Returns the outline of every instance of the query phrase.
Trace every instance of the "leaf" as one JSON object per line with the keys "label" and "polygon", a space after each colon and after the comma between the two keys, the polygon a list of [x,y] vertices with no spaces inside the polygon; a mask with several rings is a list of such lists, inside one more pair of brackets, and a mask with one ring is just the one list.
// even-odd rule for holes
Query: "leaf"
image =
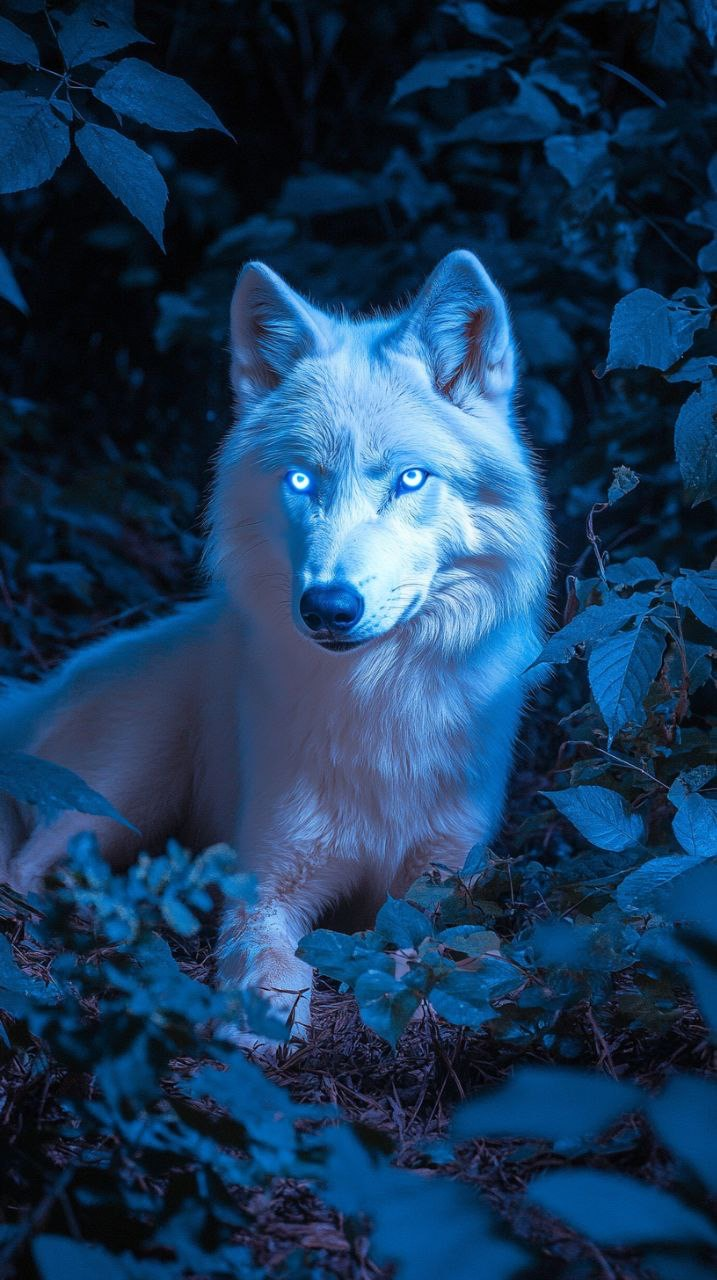
{"label": "leaf", "polygon": [[382,939],[400,949],[417,948],[423,940],[432,934],[431,926],[425,914],[402,899],[395,899],[389,896],[387,901],[381,908],[376,919],[375,930]]}
{"label": "leaf", "polygon": [[95,97],[121,115],[127,115],[140,122],[161,130],[182,132],[198,129],[214,129],[231,136],[210,106],[182,79],[160,71],[147,62],[134,58],[125,58],[103,75],[94,86],[92,91]]}
{"label": "leaf", "polygon": [[480,970],[470,971],[456,968],[441,976],[430,992],[430,1004],[436,1013],[454,1025],[467,1027],[477,1030],[488,1020],[496,1016],[490,1001],[507,994],[519,985],[520,976],[514,967],[501,959],[484,955]]}
{"label": "leaf", "polygon": [[636,1086],[617,1081],[597,1071],[558,1066],[526,1067],[517,1068],[507,1083],[461,1106],[455,1113],[451,1128],[454,1141],[462,1141],[469,1138],[507,1135],[557,1142],[575,1142],[596,1136],[620,1117],[640,1105],[642,1094]]}
{"label": "leaf", "polygon": [[644,839],[645,832],[642,818],[637,814],[631,813],[622,797],[613,791],[599,786],[582,785],[558,792],[541,791],[590,843],[601,849],[621,852],[636,845]]}
{"label": "leaf", "polygon": [[650,1099],[647,1110],[650,1120],[661,1138],[679,1158],[691,1166],[712,1193],[717,1193],[717,1163],[715,1159],[715,1145],[717,1141],[717,1081],[696,1076],[681,1075],[670,1078],[659,1097]]}
{"label": "leaf", "polygon": [[100,1245],[74,1240],[65,1236],[45,1234],[35,1237],[32,1244],[34,1258],[41,1280],[85,1280],[96,1280],[100,1274],[104,1280],[136,1280],[140,1274],[133,1264],[127,1265],[121,1257],[111,1253]]}
{"label": "leaf", "polygon": [[677,382],[684,381],[698,383],[708,380],[712,375],[713,370],[717,364],[717,355],[706,355],[698,357],[693,357],[686,360],[675,370],[664,375],[667,382]]}
{"label": "leaf", "polygon": [[694,506],[708,499],[717,498],[717,378],[710,378],[691,394],[680,410],[675,425],[675,451],[687,495]]}
{"label": "leaf", "polygon": [[414,990],[404,985],[391,974],[377,969],[368,969],[360,975],[355,985],[354,992],[364,1023],[394,1047],[421,1001],[420,995]]}
{"label": "leaf", "polygon": [[578,135],[564,134],[557,134],[547,139],[544,145],[546,158],[551,166],[559,171],[571,187],[576,187],[582,183],[589,172],[597,163],[607,158],[609,135],[604,131],[599,131]]}
{"label": "leaf", "polygon": [[717,800],[709,799],[697,793],[692,793],[685,796],[679,803],[672,825],[675,836],[687,853],[703,858],[717,856]]}
{"label": "leaf", "polygon": [[36,68],[40,65],[39,53],[35,44],[31,37],[7,18],[0,17],[0,61],[16,65],[22,65],[26,64]]}
{"label": "leaf", "polygon": [[654,599],[654,592],[634,593],[628,600],[611,592],[603,605],[591,605],[578,614],[566,625],[551,636],[532,666],[544,663],[564,663],[570,661],[579,645],[593,643],[614,633],[628,621],[646,614]]}
{"label": "leaf", "polygon": [[669,300],[649,289],[640,288],[621,298],[614,309],[610,326],[610,344],[605,370],[646,366],[661,370],[669,368],[692,344],[695,332],[709,326],[710,314],[708,307],[696,310],[680,302]]}
{"label": "leaf", "polygon": [[56,10],[55,15],[59,25],[58,42],[66,63],[70,67],[113,53],[133,43],[152,43],[137,31],[133,24],[133,0],[86,0],[68,15]]}
{"label": "leaf", "polygon": [[68,127],[53,110],[47,99],[30,96],[18,91],[0,92],[0,194],[15,192],[40,185],[53,175],[70,151],[70,136]]}
{"label": "leaf", "polygon": [[10,262],[4,252],[0,249],[0,296],[24,314],[28,314],[29,310],[27,303],[14,276]]}
{"label": "leaf", "polygon": [[480,0],[458,0],[458,3],[451,2],[441,5],[441,11],[454,16],[471,34],[500,43],[513,52],[529,35],[529,31],[525,23],[519,18],[497,14]]}
{"label": "leaf", "polygon": [[668,885],[677,877],[683,874],[697,864],[702,859],[685,854],[677,854],[652,858],[625,876],[616,891],[616,900],[621,909],[626,912],[648,913],[656,910],[658,903],[654,896],[657,890]]}
{"label": "leaf", "polygon": [[606,568],[606,577],[609,583],[629,585],[633,586],[645,582],[659,582],[663,576],[656,564],[650,558],[637,556],[622,562],[609,563]]}
{"label": "leaf", "polygon": [[121,815],[108,800],[93,790],[78,776],[66,768],[46,760],[19,752],[1,750],[0,755],[0,792],[7,792],[22,802],[35,806],[48,821],[59,813],[67,810],[106,816],[135,831],[136,827]]}
{"label": "leaf", "polygon": [[442,946],[465,955],[475,957],[484,955],[488,951],[500,951],[500,941],[497,934],[490,930],[486,930],[467,925],[460,925],[443,929],[438,935],[438,940]]}
{"label": "leaf", "polygon": [[443,88],[454,80],[467,78],[476,79],[502,65],[504,61],[503,55],[489,50],[470,50],[466,51],[449,51],[428,55],[397,81],[391,100],[391,105],[409,95],[427,88]]}
{"label": "leaf", "polygon": [[0,934],[0,1008],[15,1017],[24,1018],[31,1004],[50,1005],[56,1003],[60,996],[59,988],[52,982],[47,984],[25,972],[15,963],[10,942],[4,935]]}
{"label": "leaf", "polygon": [[673,597],[682,606],[691,610],[696,617],[708,627],[717,631],[717,570],[694,571],[682,568],[680,572],[681,576],[675,579],[672,586]]}
{"label": "leaf", "polygon": [[644,723],[645,715],[643,700],[660,668],[665,645],[665,637],[644,614],[631,630],[620,631],[597,644],[591,652],[588,663],[588,673],[591,690],[608,730],[608,747],[614,738],[628,723],[638,726]]}
{"label": "leaf", "polygon": [[717,1231],[707,1219],[665,1190],[617,1173],[586,1169],[567,1169],[545,1173],[531,1182],[526,1193],[529,1200],[559,1218],[601,1246],[627,1246],[660,1241],[717,1243]]}
{"label": "leaf", "polygon": [[445,140],[449,142],[459,142],[475,140],[491,144],[499,144],[542,140],[556,132],[562,121],[559,111],[548,96],[526,81],[511,73],[514,79],[518,79],[519,90],[515,99],[507,104],[488,108],[468,116],[455,127]]}
{"label": "leaf", "polygon": [[164,211],[168,197],[167,187],[152,157],[142,150],[132,141],[116,131],[92,124],[85,124],[76,135],[76,142],[79,150],[88,165],[113,195],[122,201],[128,209],[147,229],[163,250]]}
{"label": "leaf", "polygon": [[639,483],[639,477],[631,468],[621,465],[613,469],[613,479],[608,490],[608,504],[611,506],[636,488]]}

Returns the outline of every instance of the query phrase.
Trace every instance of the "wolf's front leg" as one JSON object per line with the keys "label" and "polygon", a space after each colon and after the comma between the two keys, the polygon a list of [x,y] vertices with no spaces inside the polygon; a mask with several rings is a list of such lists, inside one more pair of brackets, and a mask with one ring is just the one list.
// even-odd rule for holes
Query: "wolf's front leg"
{"label": "wolf's front leg", "polygon": [[[277,1019],[286,1024],[293,1038],[305,1039],[310,1023],[310,1003],[312,987],[312,969],[294,954],[300,940],[316,920],[323,905],[321,901],[311,902],[304,893],[301,901],[288,903],[265,889],[255,907],[248,911],[234,905],[226,910],[219,946],[219,976],[223,986],[257,990],[267,1001],[270,1009]],[[222,1027],[223,1034],[246,1047],[256,1046],[261,1038],[244,1027]],[[264,1048],[270,1047],[268,1042],[262,1042]]]}

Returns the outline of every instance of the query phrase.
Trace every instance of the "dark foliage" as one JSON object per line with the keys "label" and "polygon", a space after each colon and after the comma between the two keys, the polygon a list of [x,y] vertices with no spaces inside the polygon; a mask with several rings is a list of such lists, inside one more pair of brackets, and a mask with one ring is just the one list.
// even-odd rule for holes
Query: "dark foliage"
{"label": "dark foliage", "polygon": [[[83,846],[42,903],[2,896],[0,945],[3,1173],[0,1275],[153,1279],[187,1276],[365,1277],[383,1275],[590,1280],[709,1280],[717,1266],[715,1029],[717,1025],[717,771],[713,667],[717,626],[714,501],[717,496],[717,350],[711,280],[717,268],[716,15],[711,0],[571,0],[527,6],[504,0],[350,6],[342,0],[221,0],[173,5],[94,0],[54,9],[37,0],[10,0],[0,23],[0,386],[0,624],[5,674],[32,678],[88,637],[141,620],[198,590],[200,476],[229,416],[225,350],[228,298],[240,263],[259,256],[322,302],[361,308],[404,298],[445,251],[473,247],[508,293],[522,352],[521,413],[541,454],[558,536],[555,632],[540,660],[558,667],[527,717],[505,830],[493,852],[471,851],[460,877],[437,867],[360,936],[318,930],[301,947],[321,975],[310,1043],[265,1072],[215,1035],[230,999],[212,989],[208,947],[214,886],[241,893],[221,848],[193,860],[175,846],[118,880]],[[0,761],[0,785],[51,813],[66,806],[97,813],[105,801],[74,780],[7,753]]]}

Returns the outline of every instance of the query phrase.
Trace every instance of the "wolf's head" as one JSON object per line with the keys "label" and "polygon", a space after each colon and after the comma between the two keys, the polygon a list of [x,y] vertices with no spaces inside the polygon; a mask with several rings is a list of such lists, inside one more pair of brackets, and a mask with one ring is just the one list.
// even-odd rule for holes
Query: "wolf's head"
{"label": "wolf's head", "polygon": [[240,274],[231,308],[232,375],[238,417],[220,452],[210,514],[209,565],[244,613],[271,630],[293,625],[308,643],[337,653],[386,640],[437,643],[447,654],[464,651],[505,618],[539,610],[548,572],[547,528],[533,465],[512,419],[515,350],[504,299],[477,258],[469,251],[455,251],[438,264],[408,310],[388,318],[351,320],[319,311],[262,263],[249,263]]}

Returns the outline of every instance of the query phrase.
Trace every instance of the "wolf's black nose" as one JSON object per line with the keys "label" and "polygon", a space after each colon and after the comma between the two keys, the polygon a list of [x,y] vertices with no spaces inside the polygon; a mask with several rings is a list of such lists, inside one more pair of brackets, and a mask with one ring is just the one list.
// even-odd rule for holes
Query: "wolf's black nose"
{"label": "wolf's black nose", "polygon": [[350,585],[343,583],[327,585],[318,585],[310,588],[302,595],[299,606],[302,619],[312,632],[325,628],[333,632],[340,631],[347,631],[357,623],[364,611],[364,600]]}

